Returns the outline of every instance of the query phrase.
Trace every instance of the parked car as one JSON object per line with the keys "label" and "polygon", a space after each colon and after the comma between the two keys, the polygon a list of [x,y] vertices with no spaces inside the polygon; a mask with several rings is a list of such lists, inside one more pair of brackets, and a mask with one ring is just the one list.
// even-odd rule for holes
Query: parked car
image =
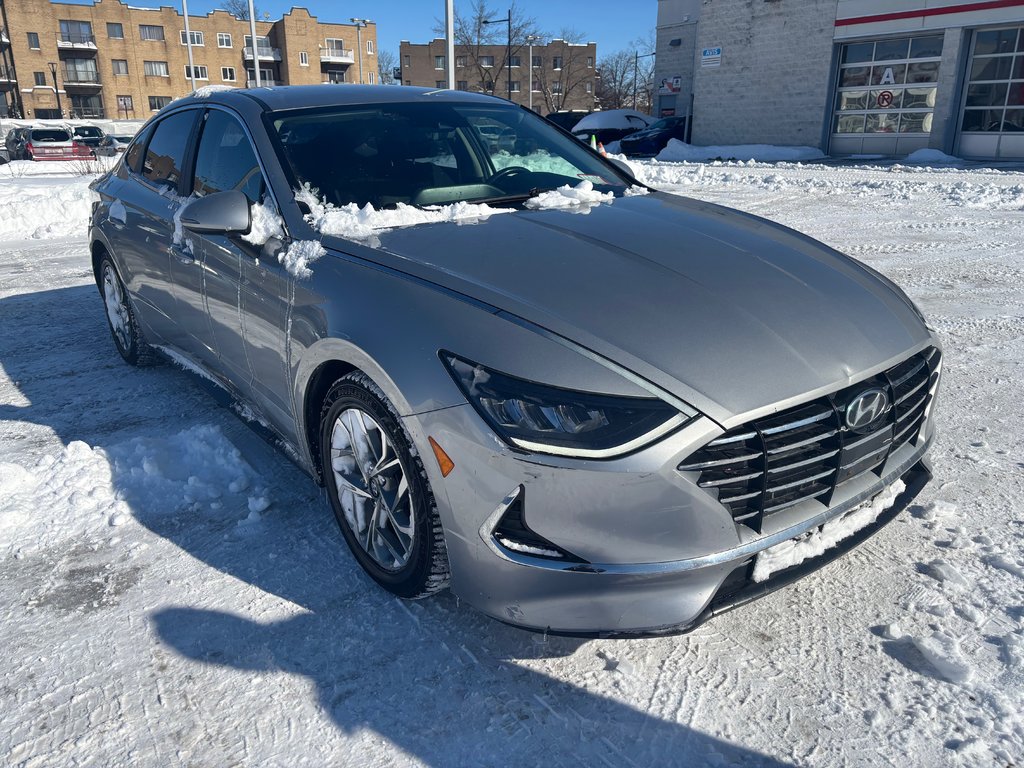
{"label": "parked car", "polygon": [[98,156],[115,156],[122,153],[126,150],[133,138],[131,135],[120,135],[106,134],[101,141],[95,151]]}
{"label": "parked car", "polygon": [[669,117],[658,120],[649,127],[632,134],[622,139],[620,145],[621,153],[628,155],[645,155],[650,156],[657,155],[668,143],[670,139],[686,140],[688,117]]}
{"label": "parked car", "polygon": [[579,121],[591,113],[585,110],[564,110],[550,113],[546,117],[547,120],[557,125],[564,130],[571,132]]}
{"label": "parked car", "polygon": [[24,148],[29,128],[19,126],[11,129],[5,136],[5,147],[7,151],[8,157],[10,161],[26,159],[24,155]]}
{"label": "parked car", "polygon": [[[89,240],[93,267],[114,344],[128,364],[142,365],[166,350],[219,383],[254,414],[325,491],[352,556],[379,585],[404,598],[424,597],[449,585],[462,599],[500,620],[529,628],[574,633],[660,632],[683,628],[777,588],[858,544],[904,509],[926,483],[941,356],[937,339],[902,290],[866,266],[781,225],[701,201],[644,189],[620,165],[598,156],[527,110],[482,94],[416,88],[295,86],[260,91],[232,90],[178,100],[150,120],[112,171],[95,181]],[[497,123],[516,135],[515,159],[493,154],[475,126]]]}
{"label": "parked car", "polygon": [[573,135],[585,142],[590,142],[593,136],[599,142],[606,145],[646,128],[653,122],[651,118],[637,111],[628,109],[618,109],[596,112],[592,113],[579,121],[572,130]]}
{"label": "parked car", "polygon": [[94,153],[101,143],[106,134],[99,128],[95,126],[75,126],[71,129],[74,139],[87,146]]}
{"label": "parked car", "polygon": [[69,130],[62,128],[45,128],[33,127],[27,131],[21,153],[23,159],[38,161],[53,161],[83,159],[87,159],[93,156],[92,150],[79,140],[73,138]]}

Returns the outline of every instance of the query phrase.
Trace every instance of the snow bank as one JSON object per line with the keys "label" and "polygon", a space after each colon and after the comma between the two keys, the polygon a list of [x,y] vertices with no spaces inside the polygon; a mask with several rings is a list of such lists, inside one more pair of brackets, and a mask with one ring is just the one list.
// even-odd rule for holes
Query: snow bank
{"label": "snow bank", "polygon": [[307,185],[295,192],[296,200],[305,204],[311,209],[306,219],[313,228],[323,234],[364,241],[370,240],[389,229],[432,223],[476,221],[497,214],[511,213],[512,209],[493,208],[485,205],[460,202],[449,205],[420,208],[410,205],[400,204],[394,209],[377,210],[369,203],[361,208],[353,203],[338,207],[320,199],[316,191]]}
{"label": "snow bank", "polygon": [[938,150],[924,148],[926,149],[920,149],[906,156],[905,161],[907,162],[924,164],[929,163],[953,164],[964,162],[960,159],[946,154]]}
{"label": "snow bank", "polygon": [[566,185],[555,190],[542,193],[526,202],[526,207],[535,210],[577,208],[594,205],[614,200],[614,194],[595,192],[593,182],[585,180],[574,187]]}
{"label": "snow bank", "polygon": [[757,557],[753,577],[754,582],[765,581],[774,573],[821,555],[872,523],[886,510],[893,506],[897,497],[906,487],[903,480],[899,480],[869,501],[799,538],[785,541],[760,553]]}
{"label": "snow bank", "polygon": [[91,206],[91,193],[88,187],[94,176],[70,177],[55,179],[17,178],[10,175],[12,166],[42,166],[50,164],[19,161],[0,167],[0,239],[41,239],[76,236],[86,238]]}
{"label": "snow bank", "polygon": [[792,162],[816,160],[826,157],[821,151],[812,147],[800,146],[794,147],[757,144],[746,145],[696,146],[671,138],[669,142],[656,159],[665,162],[698,162],[719,159],[752,160],[764,162]]}

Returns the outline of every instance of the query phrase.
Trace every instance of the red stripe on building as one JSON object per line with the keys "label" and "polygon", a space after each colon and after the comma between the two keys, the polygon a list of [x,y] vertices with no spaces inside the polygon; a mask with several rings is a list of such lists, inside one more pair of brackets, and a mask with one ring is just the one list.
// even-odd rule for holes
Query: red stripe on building
{"label": "red stripe on building", "polygon": [[836,20],[835,25],[837,27],[914,18],[920,18],[968,12],[1020,6],[1024,6],[1024,0],[988,0],[984,2],[968,3],[951,6],[881,14]]}

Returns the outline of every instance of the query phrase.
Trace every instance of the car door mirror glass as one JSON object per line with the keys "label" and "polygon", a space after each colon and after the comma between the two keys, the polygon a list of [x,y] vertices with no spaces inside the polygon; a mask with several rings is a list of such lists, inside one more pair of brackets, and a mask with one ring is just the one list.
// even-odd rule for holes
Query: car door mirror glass
{"label": "car door mirror glass", "polygon": [[180,213],[180,219],[183,226],[193,232],[213,234],[246,234],[251,228],[251,214],[249,202],[245,194],[238,190],[227,190],[195,199],[185,204]]}

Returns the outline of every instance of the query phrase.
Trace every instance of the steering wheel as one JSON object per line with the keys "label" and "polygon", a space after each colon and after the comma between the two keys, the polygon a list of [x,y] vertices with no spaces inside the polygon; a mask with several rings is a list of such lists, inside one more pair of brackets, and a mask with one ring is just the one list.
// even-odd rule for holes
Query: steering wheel
{"label": "steering wheel", "polygon": [[514,178],[524,173],[531,173],[530,169],[520,166],[509,166],[498,171],[490,177],[487,182],[489,184],[494,184],[505,179],[509,179]]}

